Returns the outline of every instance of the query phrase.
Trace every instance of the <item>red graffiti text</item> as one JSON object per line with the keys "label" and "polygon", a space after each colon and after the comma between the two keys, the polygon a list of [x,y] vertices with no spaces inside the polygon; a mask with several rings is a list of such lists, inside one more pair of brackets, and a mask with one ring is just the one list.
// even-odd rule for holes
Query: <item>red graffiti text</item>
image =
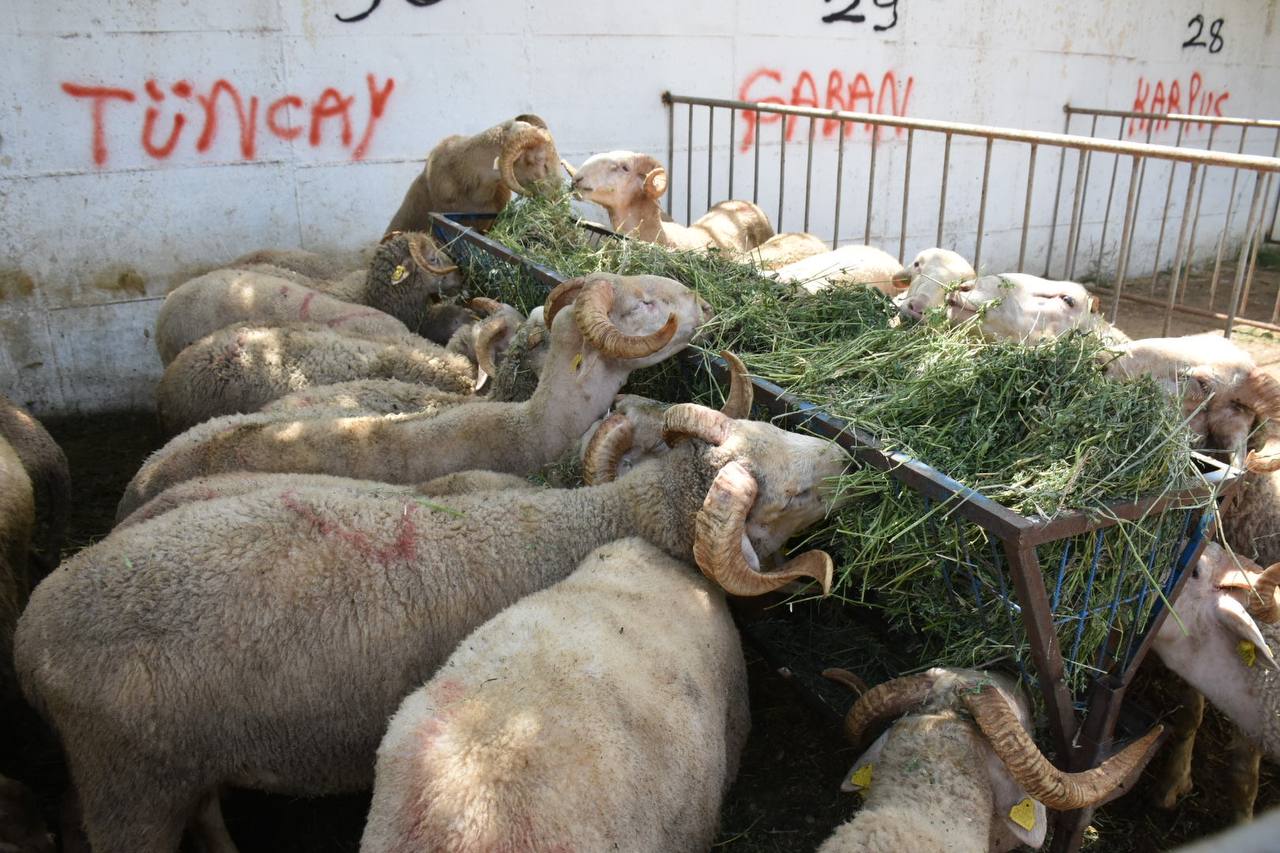
{"label": "red graffiti text", "polygon": [[[748,75],[739,88],[739,99],[756,103],[779,104],[836,110],[906,116],[915,78],[909,76],[901,83],[893,70],[881,74],[877,87],[872,84],[873,76],[860,72],[847,76],[838,69],[832,69],[826,74],[825,86],[820,88],[813,73],[804,69],[786,86],[781,72],[771,68],[760,68]],[[745,152],[758,140],[755,113],[743,113],[744,129],[740,149]],[[841,123],[833,118],[821,121],[821,133],[824,138],[834,138]],[[788,116],[786,120],[785,139],[792,141],[799,118]],[[784,117],[777,114],[760,114],[759,125],[778,123]],[[847,138],[860,126],[870,135],[873,126],[844,123],[844,133]]]}
{"label": "red graffiti text", "polygon": [[[1204,88],[1202,75],[1195,71],[1188,80],[1185,91],[1179,79],[1148,81],[1139,76],[1132,111],[1152,113],[1181,113],[1215,117],[1223,117],[1223,105],[1231,96],[1225,87],[1218,92]],[[1131,137],[1149,131],[1158,133],[1168,129],[1172,123],[1168,121],[1150,121],[1143,119],[1129,121],[1127,135]],[[1204,124],[1197,124],[1197,129],[1202,128]]]}
{"label": "red graffiti text", "polygon": [[146,81],[140,94],[132,90],[64,82],[61,87],[65,94],[88,103],[92,132],[91,155],[96,166],[105,166],[110,158],[107,128],[130,118],[122,110],[135,117],[137,109],[124,106],[140,101],[146,105],[137,144],[151,159],[166,160],[179,148],[189,124],[192,132],[185,134],[198,154],[209,151],[219,136],[221,122],[230,121],[235,125],[241,159],[254,160],[262,132],[286,140],[296,140],[305,134],[307,143],[315,148],[335,135],[343,147],[350,150],[352,161],[366,156],[396,83],[392,77],[379,84],[374,74],[366,74],[366,97],[326,87],[312,102],[292,93],[265,102],[256,95],[245,97],[233,83],[219,78],[200,92],[193,83],[183,79],[165,88],[152,78]]}

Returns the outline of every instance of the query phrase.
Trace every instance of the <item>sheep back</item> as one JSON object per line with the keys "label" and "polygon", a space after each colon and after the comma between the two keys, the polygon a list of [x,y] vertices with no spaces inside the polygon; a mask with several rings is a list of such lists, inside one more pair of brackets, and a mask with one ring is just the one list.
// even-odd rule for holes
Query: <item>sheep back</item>
{"label": "sheep back", "polygon": [[187,346],[224,327],[239,323],[268,326],[308,322],[371,338],[404,336],[409,330],[404,324],[383,312],[349,303],[280,277],[254,271],[224,269],[216,270],[186,282],[167,295],[157,318],[156,341],[162,362],[167,365]]}
{"label": "sheep back", "polygon": [[707,849],[715,836],[721,799],[734,775],[749,726],[745,668],[738,637],[722,594],[693,569],[639,539],[625,539],[595,549],[570,577],[507,608],[465,639],[427,685],[405,698],[380,745],[374,796],[361,850],[370,853],[419,848],[426,840],[438,849],[671,851]]}
{"label": "sheep back", "polygon": [[355,415],[394,414],[436,410],[476,400],[475,395],[445,392],[431,386],[394,379],[360,379],[308,388],[285,395],[262,406],[260,411],[266,413],[295,413],[301,416],[323,409],[338,414],[343,413]]}
{"label": "sheep back", "polygon": [[31,540],[32,573],[43,576],[57,566],[69,519],[71,503],[71,480],[66,455],[41,424],[27,410],[5,396],[0,394],[0,437],[8,442],[20,460],[30,480],[34,495],[35,525]]}

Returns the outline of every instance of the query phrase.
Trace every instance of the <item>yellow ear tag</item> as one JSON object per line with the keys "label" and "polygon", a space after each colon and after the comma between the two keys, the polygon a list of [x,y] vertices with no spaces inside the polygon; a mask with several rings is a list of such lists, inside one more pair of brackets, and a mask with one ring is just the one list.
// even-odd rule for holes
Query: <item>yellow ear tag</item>
{"label": "yellow ear tag", "polygon": [[398,284],[404,281],[409,275],[408,271],[404,265],[398,265],[394,270],[391,277],[391,283]]}
{"label": "yellow ear tag", "polygon": [[869,763],[863,765],[855,770],[851,775],[849,779],[850,783],[858,788],[860,792],[865,792],[871,788],[873,772],[873,764]]}
{"label": "yellow ear tag", "polygon": [[1028,831],[1032,831],[1035,827],[1036,818],[1033,798],[1026,797],[1011,807],[1008,817],[1017,825]]}
{"label": "yellow ear tag", "polygon": [[583,361],[583,355],[579,353],[575,355],[575,356],[572,362],[572,367],[575,372],[581,369]]}
{"label": "yellow ear tag", "polygon": [[1251,668],[1255,666],[1257,655],[1257,651],[1255,646],[1251,641],[1243,640],[1237,644],[1236,650],[1237,654],[1241,660],[1246,666]]}

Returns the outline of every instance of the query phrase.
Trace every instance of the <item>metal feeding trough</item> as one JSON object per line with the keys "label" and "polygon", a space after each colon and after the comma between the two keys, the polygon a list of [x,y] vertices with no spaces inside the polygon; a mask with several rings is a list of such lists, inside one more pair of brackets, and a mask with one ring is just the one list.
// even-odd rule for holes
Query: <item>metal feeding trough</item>
{"label": "metal feeding trough", "polygon": [[[1012,653],[1024,678],[1040,690],[1057,764],[1068,771],[1095,766],[1109,754],[1125,692],[1167,610],[1163,602],[1175,600],[1187,575],[1184,570],[1200,556],[1210,527],[1213,494],[1220,495],[1233,486],[1239,471],[1199,455],[1205,481],[1187,489],[1108,506],[1104,513],[1063,512],[1052,517],[1024,515],[986,497],[916,458],[887,449],[874,437],[765,380],[753,378],[754,400],[775,423],[830,438],[846,449],[857,463],[883,471],[920,500],[922,514],[942,503],[945,509],[932,529],[937,537],[963,537],[963,525],[981,527],[990,546],[956,560],[941,558],[942,592],[977,608],[1020,640]],[[434,234],[460,263],[509,263],[549,290],[568,278],[467,227],[468,214],[432,215]],[[1157,525],[1156,544],[1140,555],[1127,537],[1120,547],[1123,577],[1114,595],[1093,596],[1093,581],[1111,548],[1103,548],[1121,520]],[[1084,811],[1059,815],[1054,850],[1077,849],[1091,813]],[[728,368],[724,361],[689,348],[682,354],[687,371],[710,371],[719,381],[728,382]],[[1097,630],[1100,619],[1109,638],[1095,660],[1081,660],[1077,652],[1086,623]],[[1077,573],[1086,578],[1083,605],[1069,611],[1062,606],[1063,579]],[[602,239],[620,238],[608,229],[583,225]],[[1068,684],[1083,682],[1089,686],[1073,694]]]}

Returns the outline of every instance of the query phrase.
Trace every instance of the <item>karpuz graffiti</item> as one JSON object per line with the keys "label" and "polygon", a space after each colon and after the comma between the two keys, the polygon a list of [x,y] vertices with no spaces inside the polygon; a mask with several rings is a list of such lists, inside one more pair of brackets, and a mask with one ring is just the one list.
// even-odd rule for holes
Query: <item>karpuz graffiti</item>
{"label": "karpuz graffiti", "polygon": [[[370,16],[381,4],[382,0],[372,0],[372,4],[363,12],[347,17],[335,13],[335,18],[339,21],[345,23],[353,23],[361,21]],[[418,7],[424,7],[434,5],[442,0],[406,0],[412,5]]]}
{"label": "karpuz graffiti", "polygon": [[[825,15],[821,19],[823,23],[830,23],[844,22],[858,24],[866,22],[866,15],[857,11],[862,5],[862,0],[822,0],[827,4],[834,2],[838,6],[843,6],[838,10]],[[871,5],[878,9],[889,9],[892,16],[887,23],[877,23],[872,26],[875,31],[884,31],[892,28],[898,23],[898,15],[897,10],[898,0],[872,0]]]}
{"label": "karpuz graffiti", "polygon": [[[1224,87],[1217,91],[1205,88],[1202,75],[1198,71],[1191,74],[1185,91],[1179,79],[1148,81],[1140,75],[1132,108],[1135,112],[1156,113],[1185,113],[1217,117],[1223,117],[1223,105],[1230,97],[1230,92]],[[1150,131],[1154,134],[1168,129],[1172,124],[1167,121],[1155,121],[1153,126],[1146,120],[1134,120],[1128,123],[1127,136],[1133,136]]]}
{"label": "karpuz graffiti", "polygon": [[[147,155],[160,161],[172,156],[189,121],[201,123],[194,145],[195,152],[206,153],[216,141],[220,126],[220,103],[229,103],[238,124],[240,152],[243,160],[255,160],[261,120],[267,132],[285,141],[304,137],[313,148],[322,144],[329,123],[337,123],[341,145],[351,151],[351,160],[360,160],[367,154],[378,124],[384,114],[396,81],[390,77],[380,84],[372,73],[366,75],[368,102],[356,107],[358,95],[348,95],[333,87],[326,88],[311,103],[292,93],[275,99],[263,108],[257,94],[246,99],[232,82],[218,78],[202,93],[188,80],[180,80],[165,89],[154,78],[143,85],[146,107],[138,144]],[[110,155],[107,140],[108,105],[133,103],[139,100],[138,93],[130,89],[65,82],[60,86],[68,96],[89,101],[92,132],[91,155],[96,166],[106,166]],[[355,135],[355,123],[364,111],[367,115],[358,142]],[[163,135],[164,114],[170,113],[167,135]],[[183,106],[194,104],[196,108],[191,117],[183,110]],[[291,124],[290,115],[301,115],[301,123]]]}
{"label": "karpuz graffiti", "polygon": [[[885,71],[880,75],[878,88],[872,86],[873,76],[859,71],[848,79],[840,69],[831,69],[827,75],[825,91],[821,96],[813,74],[807,70],[800,71],[789,90],[782,86],[783,76],[778,69],[760,68],[748,75],[739,89],[739,99],[754,102],[906,116],[915,78],[909,75],[901,82],[894,71]],[[745,152],[759,140],[755,113],[745,111],[742,115],[744,128],[740,148]],[[822,119],[820,126],[823,138],[834,138],[841,123],[833,119]],[[785,128],[785,138],[789,141],[793,138],[798,118],[789,116]],[[844,135],[849,138],[859,126],[870,135],[872,126],[844,123]],[[759,125],[778,123],[783,117],[777,114],[760,114]],[[882,139],[889,132],[885,130],[879,134]]]}

